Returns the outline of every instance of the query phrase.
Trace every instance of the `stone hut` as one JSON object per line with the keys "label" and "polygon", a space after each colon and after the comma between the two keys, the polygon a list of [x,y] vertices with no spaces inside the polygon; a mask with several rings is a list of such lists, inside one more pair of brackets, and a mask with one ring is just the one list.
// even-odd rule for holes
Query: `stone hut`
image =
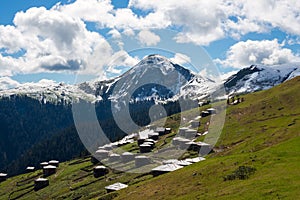
{"label": "stone hut", "polygon": [[183,168],[184,167],[176,164],[164,164],[166,165],[162,165],[152,169],[151,172],[152,175],[155,176],[156,176],[170,172]]}
{"label": "stone hut", "polygon": [[124,162],[129,162],[133,160],[134,158],[134,154],[129,152],[125,152],[121,154],[121,161]]}
{"label": "stone hut", "polygon": [[185,133],[184,137],[190,139],[195,138],[197,134],[197,131],[192,129],[188,129],[190,130],[186,130]]}
{"label": "stone hut", "polygon": [[149,133],[148,137],[150,138],[148,139],[158,140],[159,138],[159,133],[155,132],[151,133]]}
{"label": "stone hut", "polygon": [[202,111],[201,113],[201,117],[206,117],[210,115],[211,114],[207,111]]}
{"label": "stone hut", "polygon": [[119,183],[115,183],[111,185],[105,187],[105,188],[108,193],[111,192],[117,191],[128,187],[128,185],[124,184],[117,182]]}
{"label": "stone hut", "polygon": [[179,128],[179,130],[178,135],[181,136],[185,136],[185,131],[189,129],[185,127],[181,127],[183,128]]}
{"label": "stone hut", "polygon": [[109,151],[102,149],[98,150],[95,152],[95,157],[100,160],[107,158],[109,154]]}
{"label": "stone hut", "polygon": [[140,167],[147,165],[151,163],[151,160],[146,156],[136,156],[135,159],[135,165],[137,168]]}
{"label": "stone hut", "polygon": [[142,153],[147,153],[152,151],[152,143],[144,143],[139,146],[141,154]]}
{"label": "stone hut", "polygon": [[93,168],[93,174],[95,178],[98,178],[107,174],[108,174],[109,171],[107,167],[106,169],[106,167],[101,165],[102,166],[97,166]]}
{"label": "stone hut", "polygon": [[155,132],[159,133],[159,136],[165,135],[166,133],[165,129],[166,130],[164,127],[157,127]]}
{"label": "stone hut", "polygon": [[31,166],[29,166],[26,168],[26,172],[29,173],[35,171],[35,167]]}
{"label": "stone hut", "polygon": [[113,153],[109,155],[108,160],[110,162],[116,162],[120,161],[120,157],[121,158],[119,154]]}
{"label": "stone hut", "polygon": [[165,134],[170,134],[172,130],[172,129],[168,127],[166,128],[165,129]]}
{"label": "stone hut", "polygon": [[57,170],[56,166],[49,165],[44,167],[43,168],[43,176],[46,177],[47,177],[51,175],[56,173],[56,168]]}
{"label": "stone hut", "polygon": [[3,173],[0,173],[0,182],[6,181],[7,179],[7,174]]}
{"label": "stone hut", "polygon": [[37,178],[39,179],[35,179],[34,182],[34,190],[36,191],[46,187],[49,186],[49,180],[44,178]]}

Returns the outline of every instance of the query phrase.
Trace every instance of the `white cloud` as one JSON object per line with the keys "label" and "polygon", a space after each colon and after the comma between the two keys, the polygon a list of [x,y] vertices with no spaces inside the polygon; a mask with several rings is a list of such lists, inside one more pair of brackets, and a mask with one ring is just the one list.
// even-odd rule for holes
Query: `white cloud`
{"label": "white cloud", "polygon": [[300,16],[299,18],[300,10],[300,2],[297,0],[267,0],[263,1],[255,0],[253,1],[243,0],[234,2],[236,9],[236,14],[240,16],[249,20],[249,22],[254,22],[262,24],[266,26],[276,27],[281,29],[286,32],[293,34],[300,35],[300,29],[298,28],[300,25]]}
{"label": "white cloud", "polygon": [[230,47],[227,53],[227,58],[224,60],[215,60],[220,64],[226,67],[226,66],[236,68],[242,68],[249,65],[254,64],[272,65],[281,64],[292,62],[300,61],[300,57],[296,55],[289,49],[283,47],[283,44],[278,43],[277,39],[270,40],[256,41],[248,40],[244,42],[239,42]]}
{"label": "white cloud", "polygon": [[128,67],[132,67],[137,64],[140,60],[136,57],[132,57],[125,51],[121,50],[121,51],[116,52],[110,59],[107,65],[108,67],[106,71],[114,74],[118,74],[118,75],[123,71],[118,67],[121,67],[127,69]]}
{"label": "white cloud", "polygon": [[9,77],[0,77],[0,90],[5,90],[18,87],[20,84],[20,83],[14,80]]}
{"label": "white cloud", "polygon": [[178,53],[176,53],[173,58],[170,58],[171,61],[177,64],[182,65],[189,63],[191,63],[191,58],[188,56],[184,54]]}
{"label": "white cloud", "polygon": [[[180,31],[174,39],[180,43],[191,42],[200,45],[208,45],[212,42],[229,36],[237,39],[251,32],[267,32],[277,28],[298,38],[300,31],[300,1],[296,0],[271,0],[261,1],[255,0],[251,1],[245,0],[238,1],[226,0],[213,0],[209,1],[189,0],[184,1],[170,0],[151,1],[147,0],[130,0],[128,8],[115,9],[110,0],[77,0],[68,4],[58,4],[49,10],[45,8],[32,8],[24,12],[17,13],[12,26],[0,26],[0,74],[10,76],[15,73],[28,73],[48,71],[79,71],[80,73],[95,74],[101,73],[111,58],[115,53],[108,42],[99,33],[88,30],[85,22],[96,22],[98,28],[110,28],[109,33],[115,40],[122,51],[124,44],[120,41],[121,35],[134,36],[135,32],[139,32],[137,38],[144,46],[157,45],[161,39],[151,31],[155,29],[173,28]],[[229,51],[226,60],[220,61],[222,64],[239,68],[250,63],[279,64],[299,59],[292,51],[284,47],[274,41],[263,41],[253,44],[249,41],[236,44]],[[140,15],[131,8],[136,8],[146,11],[144,15]],[[131,65],[136,58],[131,58],[124,61],[126,65]],[[291,44],[292,40],[286,40]]]}
{"label": "white cloud", "polygon": [[121,37],[121,35],[119,31],[115,29],[113,29],[109,31],[108,34],[109,35],[114,39],[120,39]]}
{"label": "white cloud", "polygon": [[240,36],[252,32],[267,32],[274,28],[278,28],[290,34],[300,35],[300,7],[300,1],[296,0],[286,1],[288,0],[269,0],[263,1],[255,0],[251,1],[245,0],[239,1],[217,0],[208,1],[190,0],[183,1],[171,0],[150,1],[146,0],[131,0],[129,6],[145,10],[152,10],[152,14],[164,13],[164,19],[170,21],[170,25],[181,27],[182,29],[181,33],[175,38],[178,42],[191,42],[202,45],[207,45],[212,42],[220,39],[228,35],[238,40]]}
{"label": "white cloud", "polygon": [[[141,30],[162,29],[170,27],[176,27],[181,29],[180,33],[174,38],[177,42],[182,43],[192,42],[201,45],[208,45],[212,42],[223,38],[229,35],[238,40],[241,36],[251,32],[266,32],[274,28],[279,28],[284,31],[293,34],[300,35],[300,2],[297,0],[292,0],[288,1],[284,0],[268,0],[263,2],[256,0],[252,1],[244,0],[239,1],[217,0],[204,1],[194,0],[179,1],[175,0],[162,0],[158,1],[140,0],[129,0],[129,8],[118,9],[114,9],[110,1],[106,0],[78,0],[73,3],[65,5],[58,4],[53,9],[63,12],[73,17],[78,17],[85,21],[96,22],[102,28],[108,28],[122,30]],[[146,11],[148,14],[144,16],[138,16],[138,14],[134,13],[132,8],[137,8]]]}
{"label": "white cloud", "polygon": [[182,27],[182,32],[175,37],[176,41],[181,43],[192,42],[199,44],[206,45],[213,41],[217,40],[224,37],[224,32],[222,28],[222,21],[226,16],[223,10],[223,5],[221,0],[204,1],[192,0],[183,1],[169,0],[154,1],[138,0],[130,0],[130,6],[146,10],[153,10],[152,15],[155,15],[159,13],[164,13],[164,17],[162,19],[169,21],[170,25]]}
{"label": "white cloud", "polygon": [[[25,12],[20,12],[16,14],[14,21],[15,26],[0,26],[0,48],[4,49],[4,52],[14,54],[11,56],[4,56],[0,53],[0,74],[10,76],[15,73],[34,73],[48,71],[69,71],[78,72],[86,74],[101,74],[105,66],[110,58],[114,53],[109,43],[99,33],[88,31],[83,21],[78,18],[72,17],[54,9],[48,10],[42,7],[40,8],[33,8],[29,9]],[[24,51],[23,55],[16,54],[20,50]],[[117,32],[111,32],[117,38]]]}
{"label": "white cloud", "polygon": [[138,37],[139,40],[142,45],[150,46],[154,45],[153,46],[160,42],[160,37],[154,33],[147,30],[143,30],[139,32]]}

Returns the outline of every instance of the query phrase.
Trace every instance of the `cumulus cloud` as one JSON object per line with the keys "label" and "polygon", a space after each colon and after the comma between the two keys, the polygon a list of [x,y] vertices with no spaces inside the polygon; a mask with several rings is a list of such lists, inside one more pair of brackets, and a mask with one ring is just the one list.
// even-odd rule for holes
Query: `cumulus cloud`
{"label": "cumulus cloud", "polygon": [[184,54],[178,53],[176,53],[173,58],[170,58],[170,60],[174,63],[181,65],[183,65],[187,63],[191,63],[191,58],[188,56]]}
{"label": "cumulus cloud", "polygon": [[9,77],[0,77],[0,90],[5,90],[18,87],[20,84],[20,83],[14,80]]}
{"label": "cumulus cloud", "polygon": [[242,68],[249,65],[254,64],[272,65],[281,64],[292,62],[300,61],[300,57],[296,55],[289,49],[283,47],[283,44],[278,43],[277,39],[272,40],[254,41],[250,40],[239,42],[230,47],[227,53],[227,56],[225,60],[216,60],[216,62],[224,66],[236,68]]}
{"label": "cumulus cloud", "polygon": [[129,67],[132,67],[137,64],[140,60],[139,61],[138,57],[132,57],[125,51],[121,50],[121,51],[116,52],[111,58],[107,65],[108,67],[106,71],[110,73],[116,74],[120,74],[123,70],[124,72],[124,66],[126,70],[128,66]]}
{"label": "cumulus cloud", "polygon": [[118,30],[114,29],[113,29],[109,31],[108,34],[109,35],[114,39],[120,39],[121,38],[121,34]]}
{"label": "cumulus cloud", "polygon": [[[205,1],[193,0],[180,1],[172,0],[151,1],[147,0],[130,0],[127,8],[115,9],[110,0],[78,0],[65,4],[59,3],[50,9],[42,8],[31,8],[26,11],[17,13],[14,19],[14,25],[0,26],[0,75],[10,76],[15,73],[27,73],[49,71],[77,71],[81,73],[94,74],[103,71],[110,58],[116,54],[105,38],[98,33],[87,29],[86,22],[95,22],[98,29],[109,29],[108,34],[115,40],[122,51],[124,43],[120,42],[121,35],[134,36],[137,31],[137,39],[145,46],[157,45],[161,39],[152,32],[158,29],[173,28],[181,31],[173,38],[179,43],[186,43],[191,42],[198,45],[208,45],[212,42],[229,36],[236,39],[251,32],[267,32],[277,28],[298,38],[300,34],[300,2],[296,0],[271,0],[261,1],[255,0],[251,1],[245,0],[238,1],[218,0]],[[229,51],[226,60],[220,61],[221,64],[239,68],[250,63],[277,64],[297,60],[297,56],[276,41],[261,41],[257,47],[250,41],[235,44]],[[125,59],[125,64],[131,65],[136,58]],[[144,11],[143,15],[139,14],[136,9]]]}
{"label": "cumulus cloud", "polygon": [[160,41],[160,37],[154,33],[150,31],[146,30],[143,30],[139,32],[138,37],[139,40],[142,45],[150,46],[154,45],[153,46],[159,43]]}
{"label": "cumulus cloud", "polygon": [[[298,28],[300,24],[300,16],[299,18],[300,10],[300,2],[296,0],[288,0],[290,1],[282,0],[269,0],[261,1],[257,0],[253,1],[243,0],[234,2],[234,6],[239,9],[236,9],[235,14],[244,18],[248,19],[250,23],[255,22],[259,24],[263,24],[265,26],[269,26],[279,28],[286,32],[293,34],[300,35],[300,29]],[[246,22],[245,26],[248,24]]]}
{"label": "cumulus cloud", "polygon": [[164,17],[160,19],[169,21],[171,26],[177,26],[182,28],[182,31],[174,38],[179,42],[191,42],[202,45],[207,45],[212,42],[228,36],[228,35],[238,40],[242,35],[252,32],[267,32],[274,28],[278,28],[285,32],[292,34],[300,35],[300,29],[298,28],[300,25],[300,2],[296,0],[287,1],[285,0],[271,0],[263,1],[255,0],[251,1],[245,0],[238,1],[216,0],[209,1],[189,0],[185,1],[167,0],[154,1],[142,0],[131,0],[129,4],[132,7],[138,8],[147,11],[152,11],[151,14],[155,15],[159,13],[164,13]]}
{"label": "cumulus cloud", "polygon": [[[85,23],[80,18],[70,16],[54,8],[49,10],[43,7],[37,8],[33,7],[24,12],[19,12],[15,15],[14,22],[14,26],[0,26],[0,72],[2,76],[10,76],[17,73],[35,73],[47,71],[58,71],[77,72],[85,74],[102,74],[102,72],[109,61],[110,57],[114,55],[114,51],[104,37],[98,33],[87,30]],[[116,30],[109,33],[118,38],[120,33]],[[124,63],[128,64],[129,62]]]}

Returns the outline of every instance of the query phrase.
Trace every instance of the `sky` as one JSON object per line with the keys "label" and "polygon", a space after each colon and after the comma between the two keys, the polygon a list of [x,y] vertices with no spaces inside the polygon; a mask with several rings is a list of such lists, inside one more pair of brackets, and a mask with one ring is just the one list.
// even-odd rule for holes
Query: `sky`
{"label": "sky", "polygon": [[95,79],[108,79],[120,75],[135,65],[144,57],[149,54],[160,54],[169,58],[174,62],[182,65],[200,74],[208,76],[217,75],[224,78],[245,67],[255,64],[260,64],[270,66],[296,62],[300,62],[300,0],[242,0],[238,1],[228,0],[187,0],[183,1],[171,0],[68,0],[61,1],[53,0],[5,0],[0,2],[0,82],[1,88],[10,88],[26,82],[38,82],[43,79],[48,79],[58,82],[72,83]]}

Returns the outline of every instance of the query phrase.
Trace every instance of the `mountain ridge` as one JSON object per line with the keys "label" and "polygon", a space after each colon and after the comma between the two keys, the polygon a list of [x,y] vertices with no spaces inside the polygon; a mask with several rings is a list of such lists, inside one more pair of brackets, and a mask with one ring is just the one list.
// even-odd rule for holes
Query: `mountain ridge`
{"label": "mountain ridge", "polygon": [[[43,103],[49,102],[55,104],[70,104],[74,101],[81,99],[91,102],[103,101],[104,100],[116,101],[118,98],[126,96],[129,90],[131,91],[130,95],[135,95],[130,97],[132,101],[138,100],[148,100],[152,98],[167,101],[175,101],[181,97],[193,97],[196,99],[206,98],[219,86],[224,85],[226,91],[229,95],[241,93],[248,93],[261,90],[265,90],[270,88],[292,78],[300,75],[300,63],[291,63],[287,64],[270,66],[254,65],[242,69],[230,77],[222,83],[218,83],[208,78],[200,76],[160,55],[155,54],[147,56],[136,65],[120,76],[107,80],[97,81],[97,80],[80,83],[75,85],[71,85],[63,83],[56,83],[52,81],[43,80],[37,83],[28,83],[22,84],[15,88],[6,90],[0,90],[0,97],[7,97],[15,95],[25,95],[36,99]],[[163,92],[156,91],[160,84],[166,88],[160,88]],[[147,85],[148,91],[142,88],[143,84]],[[157,84],[152,87],[148,85],[153,83]],[[169,84],[167,79],[174,81]]]}

